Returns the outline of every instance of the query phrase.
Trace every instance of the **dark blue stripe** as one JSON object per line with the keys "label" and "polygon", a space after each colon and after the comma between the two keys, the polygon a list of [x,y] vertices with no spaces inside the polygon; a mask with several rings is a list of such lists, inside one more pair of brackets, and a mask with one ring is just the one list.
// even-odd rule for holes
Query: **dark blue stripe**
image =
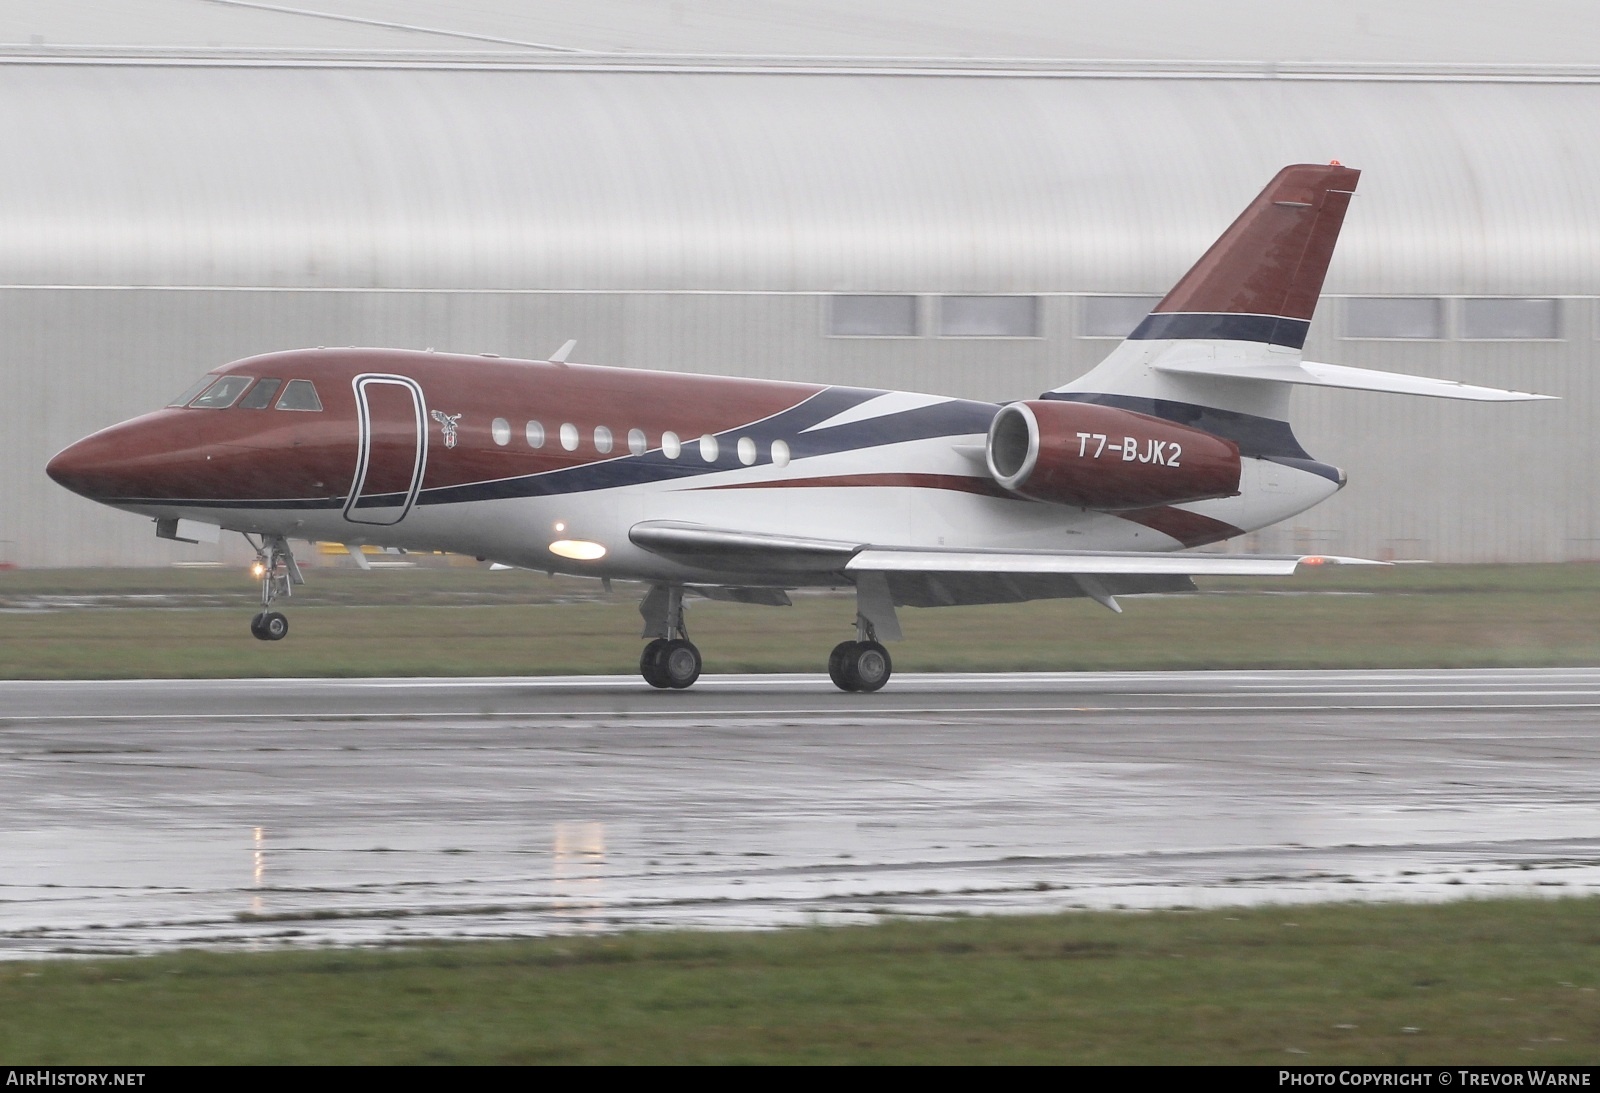
{"label": "dark blue stripe", "polygon": [[1069,401],[1114,407],[1159,418],[1206,432],[1232,441],[1239,446],[1241,456],[1266,459],[1343,483],[1343,474],[1337,467],[1314,460],[1296,439],[1288,422],[1232,411],[1183,402],[1114,394],[1075,392],[1045,392],[1040,398],[1047,400]]}
{"label": "dark blue stripe", "polygon": [[1265,343],[1299,349],[1304,347],[1310,321],[1265,315],[1213,313],[1150,313],[1129,336],[1129,340],[1223,340]]}
{"label": "dark blue stripe", "polygon": [[686,437],[678,459],[669,459],[659,450],[515,479],[425,490],[418,499],[420,505],[450,504],[489,499],[561,495],[627,486],[687,480],[711,474],[746,468],[737,455],[737,440],[747,437],[756,443],[758,456],[752,468],[770,464],[772,440],[785,440],[794,460],[909,441],[986,432],[999,407],[993,404],[956,400],[814,431],[803,430],[887,392],[846,388],[829,388],[795,407],[764,420],[717,433],[718,457],[709,463],[701,457],[697,437]]}

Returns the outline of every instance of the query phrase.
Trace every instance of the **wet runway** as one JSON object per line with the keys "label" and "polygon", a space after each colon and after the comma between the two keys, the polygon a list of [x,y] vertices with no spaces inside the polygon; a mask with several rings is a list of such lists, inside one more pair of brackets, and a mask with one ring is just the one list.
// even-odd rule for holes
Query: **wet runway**
{"label": "wet runway", "polygon": [[708,676],[690,692],[654,692],[636,678],[0,683],[0,958],[212,945],[388,944],[428,937],[501,936],[675,926],[753,928],[903,915],[1347,899],[1430,899],[1498,893],[1570,894],[1600,890],[1600,670],[900,675],[878,695],[841,695],[821,676]]}

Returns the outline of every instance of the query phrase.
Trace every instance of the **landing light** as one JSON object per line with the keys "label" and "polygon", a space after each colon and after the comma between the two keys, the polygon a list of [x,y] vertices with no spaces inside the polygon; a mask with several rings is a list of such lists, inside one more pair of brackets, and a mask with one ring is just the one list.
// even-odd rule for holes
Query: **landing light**
{"label": "landing light", "polygon": [[602,545],[592,541],[563,539],[551,543],[548,548],[550,552],[560,557],[575,560],[596,560],[605,556],[608,550]]}
{"label": "landing light", "polygon": [[262,579],[266,573],[266,566],[260,561],[255,561],[250,568],[250,572],[253,579]]}

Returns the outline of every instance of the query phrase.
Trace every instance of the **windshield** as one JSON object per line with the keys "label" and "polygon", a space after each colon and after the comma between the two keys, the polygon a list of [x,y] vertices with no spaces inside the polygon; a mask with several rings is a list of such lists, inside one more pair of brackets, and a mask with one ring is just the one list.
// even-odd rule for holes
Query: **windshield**
{"label": "windshield", "polygon": [[254,377],[229,375],[218,379],[189,404],[193,407],[219,409],[231,406],[252,382]]}
{"label": "windshield", "polygon": [[168,407],[185,407],[198,395],[215,381],[216,376],[208,374],[192,385],[179,396],[167,404]]}

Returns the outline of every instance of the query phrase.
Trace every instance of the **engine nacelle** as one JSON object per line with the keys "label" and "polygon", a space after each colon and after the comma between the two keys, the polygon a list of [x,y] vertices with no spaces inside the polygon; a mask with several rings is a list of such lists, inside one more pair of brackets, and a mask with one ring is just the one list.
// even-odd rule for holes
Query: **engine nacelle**
{"label": "engine nacelle", "polygon": [[1108,511],[1139,508],[1238,495],[1241,471],[1238,445],[1212,434],[1133,411],[1073,401],[1042,400],[1013,403],[1002,408],[990,427],[986,448],[987,468],[1002,487],[1032,499]]}

